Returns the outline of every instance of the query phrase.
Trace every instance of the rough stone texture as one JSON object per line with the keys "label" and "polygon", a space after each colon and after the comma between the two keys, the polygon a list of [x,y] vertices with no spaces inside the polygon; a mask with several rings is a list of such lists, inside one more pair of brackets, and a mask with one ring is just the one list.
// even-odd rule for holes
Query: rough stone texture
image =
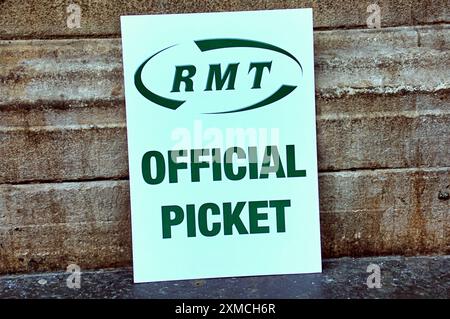
{"label": "rough stone texture", "polygon": [[109,267],[131,265],[131,231],[129,207],[129,193],[127,181],[102,181],[97,182],[63,183],[19,185],[0,185],[0,273],[7,272],[44,271],[50,269],[64,269],[69,263],[76,263],[83,267],[94,268],[105,264]]}
{"label": "rough stone texture", "polygon": [[[287,275],[176,281],[134,284],[131,269],[109,269],[94,271],[81,271],[80,289],[69,289],[66,284],[69,274],[65,272],[7,276],[0,277],[0,298],[14,299],[19,298],[91,298],[100,299],[105,298],[123,299],[127,298],[176,299],[206,299],[201,302],[195,302],[191,305],[214,305],[219,310],[218,303],[223,301],[213,299],[228,299],[301,298],[329,298],[336,299],[359,298],[431,298],[448,299],[450,295],[450,256],[440,256],[438,257],[382,257],[353,259],[347,258],[324,260],[322,274]],[[367,273],[367,268],[371,263],[380,266],[381,288],[367,288],[367,277],[374,272]],[[174,305],[163,310],[164,317],[176,310]],[[283,307],[282,303],[277,313],[278,317]]]}
{"label": "rough stone texture", "polygon": [[450,114],[421,114],[416,111],[404,114],[400,113],[394,113],[378,115],[374,114],[351,117],[322,119],[318,121],[318,157],[320,170],[333,170],[363,168],[372,168],[427,167],[450,167],[450,153],[448,137],[450,133]]}
{"label": "rough stone texture", "polygon": [[[319,170],[324,171],[334,171],[344,169],[431,167],[450,167],[450,152],[448,135],[450,137],[450,113],[443,111],[408,111],[346,116],[329,114],[317,119]],[[123,178],[128,176],[126,129],[123,123],[107,125],[95,124],[56,126],[16,127],[0,129],[0,153],[5,155],[0,161],[0,182],[8,183],[34,181],[79,180],[101,178]]]}
{"label": "rough stone texture", "polygon": [[[131,264],[131,248],[125,116],[118,15],[130,13],[194,12],[313,6],[315,10],[315,55],[318,149],[320,184],[322,250],[325,257],[391,254],[448,254],[450,250],[450,199],[450,70],[447,66],[450,59],[448,1],[380,1],[383,26],[413,25],[375,30],[365,29],[367,2],[343,1],[143,1],[112,2],[87,0],[78,2],[82,8],[82,28],[72,30],[65,27],[65,5],[71,1],[38,1],[17,2],[0,0],[0,68],[0,273],[38,271],[64,269],[68,263],[75,262],[84,268],[127,266]],[[364,29],[345,29],[360,26]]]}
{"label": "rough stone texture", "polygon": [[[338,97],[346,94],[369,93],[387,94],[415,92],[434,92],[448,89],[450,85],[450,70],[444,68],[450,57],[449,49],[450,25],[438,25],[412,28],[389,28],[378,30],[347,30],[315,32],[316,91],[318,95],[326,97]],[[0,105],[23,104],[40,105],[47,102],[54,104],[77,105],[75,101],[110,101],[116,99],[123,99],[123,84],[120,39],[80,39],[78,40],[34,40],[0,41],[0,93],[2,97]]]}
{"label": "rough stone texture", "polygon": [[18,103],[37,104],[48,101],[53,103],[62,102],[66,105],[74,101],[94,101],[109,100],[119,97],[123,97],[123,82],[120,43],[120,39],[82,39],[78,40],[57,40],[5,41],[0,41],[1,89],[1,105]]}
{"label": "rough stone texture", "polygon": [[448,192],[450,188],[450,171],[447,167],[439,169],[400,169],[334,172],[321,173],[319,179],[321,218],[322,254],[327,257],[342,256],[359,256],[397,254],[408,255],[432,253],[450,253],[450,205],[449,200],[439,200],[439,192]]}
{"label": "rough stone texture", "polygon": [[[0,250],[1,272],[20,272],[64,269],[71,261],[85,268],[108,267],[131,264],[131,250],[128,181],[97,181],[88,182],[59,183],[0,186]],[[450,171],[445,168],[435,169],[422,169],[376,170],[321,173],[319,178],[321,211],[322,253],[325,258],[340,256],[358,256],[384,254],[403,254],[410,255],[432,253],[450,253],[449,241],[450,227],[449,200],[439,200],[439,192],[450,192]]]}
{"label": "rough stone texture", "polygon": [[[366,27],[368,16],[367,7],[371,2],[348,0],[343,1],[325,0],[210,0],[206,1],[190,0],[133,0],[129,1],[85,0],[67,0],[23,1],[5,0],[0,2],[0,34],[2,38],[16,38],[27,37],[40,38],[76,36],[95,36],[116,35],[120,34],[120,24],[119,19],[120,15],[136,14],[177,13],[223,11],[234,11],[266,9],[301,8],[314,8],[314,27],[319,28]],[[447,0],[429,0],[425,1],[403,0],[381,0],[373,2],[379,4],[381,11],[381,23],[382,27],[406,25],[415,25],[444,22],[450,22]],[[81,27],[71,29],[67,27],[68,14],[65,9],[69,3],[75,3],[81,6]]]}
{"label": "rough stone texture", "polygon": [[[448,43],[450,32],[448,25],[439,25],[434,27],[396,28],[377,30],[348,30],[315,32],[316,62],[316,82],[318,113],[318,135],[319,169],[323,171],[369,168],[450,167],[450,149],[448,145],[450,133],[449,116],[450,71],[443,67],[450,58]],[[0,88],[0,152],[6,155],[0,161],[0,182],[7,183],[32,181],[77,180],[99,178],[123,178],[127,176],[126,142],[120,49],[119,39],[0,41],[0,80],[3,84]]]}
{"label": "rough stone texture", "polygon": [[0,153],[4,156],[0,163],[0,178],[1,182],[36,181],[54,181],[105,178],[115,178],[126,177],[128,173],[126,131],[125,127],[91,126],[65,126],[61,127],[17,128],[10,130],[0,130]]}

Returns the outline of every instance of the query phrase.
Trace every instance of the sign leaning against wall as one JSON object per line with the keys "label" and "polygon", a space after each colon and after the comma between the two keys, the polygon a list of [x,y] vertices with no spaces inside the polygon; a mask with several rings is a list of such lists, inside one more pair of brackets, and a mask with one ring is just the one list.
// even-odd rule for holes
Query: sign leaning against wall
{"label": "sign leaning against wall", "polygon": [[321,266],[314,91],[312,9],[287,10],[136,16],[121,16],[131,200],[134,280],[140,282],[220,277],[321,272]]}

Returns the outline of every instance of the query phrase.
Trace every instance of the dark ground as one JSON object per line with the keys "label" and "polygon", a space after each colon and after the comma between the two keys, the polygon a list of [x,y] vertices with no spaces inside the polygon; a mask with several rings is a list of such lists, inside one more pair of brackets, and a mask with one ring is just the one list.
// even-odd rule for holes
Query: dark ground
{"label": "dark ground", "polygon": [[[208,298],[231,298],[235,299],[256,298],[379,298],[450,298],[450,256],[420,257],[395,257],[351,258],[323,260],[323,274],[286,275],[199,280],[191,280],[138,284],[132,283],[132,269],[128,268],[82,271],[80,289],[68,288],[66,283],[69,273],[61,272],[0,276],[0,298]],[[381,288],[367,288],[367,277],[373,273],[367,273],[367,267],[371,264],[379,265],[381,272]]]}

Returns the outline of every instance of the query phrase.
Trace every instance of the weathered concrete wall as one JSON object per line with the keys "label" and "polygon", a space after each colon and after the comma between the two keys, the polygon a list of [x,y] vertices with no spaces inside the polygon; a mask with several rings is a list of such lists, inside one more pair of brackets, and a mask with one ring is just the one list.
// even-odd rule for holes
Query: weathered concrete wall
{"label": "weathered concrete wall", "polygon": [[124,13],[189,12],[305,7],[315,7],[315,32],[316,88],[322,243],[323,257],[398,254],[437,254],[450,252],[450,200],[444,195],[450,192],[450,29],[447,1],[379,1],[382,12],[382,30],[365,29],[367,3],[358,1],[132,1],[111,4],[107,1],[78,1],[82,9],[81,29],[66,28],[66,5],[72,1],[31,1],[20,3],[7,0],[0,2],[0,74],[0,273],[8,272],[62,269],[73,262],[85,268],[131,265],[131,251],[126,134],[123,94],[119,15]]}
{"label": "weathered concrete wall", "polygon": [[[31,37],[36,38],[62,36],[107,36],[120,34],[119,16],[129,14],[183,13],[192,12],[230,11],[293,8],[314,8],[314,27],[319,28],[335,28],[366,27],[367,11],[367,6],[372,3],[378,3],[381,8],[383,27],[406,25],[417,25],[441,23],[450,21],[448,0],[383,0],[377,1],[337,0],[136,0],[118,1],[96,0],[43,0],[26,1],[4,0],[0,4],[0,32],[3,38],[16,38]],[[82,24],[80,29],[70,29],[66,27],[66,6],[71,3],[78,3],[82,10]]]}

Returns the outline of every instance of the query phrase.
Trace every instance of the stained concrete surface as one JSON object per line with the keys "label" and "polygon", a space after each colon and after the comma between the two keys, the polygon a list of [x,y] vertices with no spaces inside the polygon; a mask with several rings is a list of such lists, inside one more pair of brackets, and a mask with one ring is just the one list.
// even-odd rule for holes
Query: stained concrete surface
{"label": "stained concrete surface", "polygon": [[[450,201],[445,194],[450,192],[450,69],[444,67],[450,59],[450,23],[429,25],[375,29],[314,30],[317,119],[317,140],[322,248],[324,259],[344,256],[405,255],[450,255],[448,235],[450,222]],[[39,40],[0,40],[0,273],[56,271],[75,261],[84,269],[95,268],[126,267],[131,265],[131,236],[126,129],[120,39],[116,37]],[[185,2],[168,0],[172,4]]]}
{"label": "stained concrete surface", "polygon": [[[25,1],[3,0],[0,4],[0,38],[12,39],[28,37],[41,38],[87,36],[107,36],[120,34],[119,21],[120,15],[141,14],[178,13],[222,11],[233,11],[271,9],[302,8],[314,8],[314,27],[319,28],[348,28],[362,26],[366,26],[366,21],[370,14],[369,4],[376,3],[380,6],[381,20],[382,27],[392,26],[432,24],[449,21],[448,0],[380,0],[376,1],[334,0],[209,0],[205,1],[191,0],[130,0],[126,1],[90,0],[43,0]],[[71,2],[80,6],[80,27],[70,28],[67,23],[71,16],[68,6]]]}
{"label": "stained concrete surface", "polygon": [[[250,298],[365,298],[431,298],[448,299],[450,295],[450,256],[419,257],[400,257],[344,258],[323,260],[323,273],[319,274],[285,275],[178,281],[133,284],[132,268],[107,269],[81,272],[80,289],[67,287],[67,280],[70,274],[63,272],[17,275],[8,275],[0,277],[0,298],[144,298],[200,298],[204,299],[219,298],[245,299]],[[368,266],[374,264],[380,267],[381,288],[368,288],[367,279],[373,272],[367,272]]]}
{"label": "stained concrete surface", "polygon": [[[201,12],[312,7],[314,15],[315,86],[317,113],[317,138],[322,254],[326,258],[384,255],[450,255],[449,235],[450,215],[450,68],[445,67],[450,59],[450,20],[448,0],[376,0],[380,7],[381,29],[369,29],[367,23],[369,2],[352,0],[131,0],[127,1],[87,0],[0,0],[0,274],[57,271],[76,261],[83,269],[130,266],[132,257],[126,131],[119,16],[126,14]],[[80,28],[69,28],[67,7],[70,2],[80,5]],[[301,41],[301,35],[292,31],[292,42]]]}

